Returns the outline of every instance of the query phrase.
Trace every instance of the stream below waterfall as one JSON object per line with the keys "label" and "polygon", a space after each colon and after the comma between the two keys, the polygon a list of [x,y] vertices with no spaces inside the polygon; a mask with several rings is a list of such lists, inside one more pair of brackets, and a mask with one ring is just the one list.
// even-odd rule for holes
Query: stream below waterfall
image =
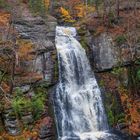
{"label": "stream below waterfall", "polygon": [[109,128],[104,108],[101,96],[101,93],[96,80],[93,72],[91,68],[87,57],[85,51],[80,44],[76,39],[76,29],[72,27],[61,27],[57,26],[56,29],[56,47],[58,56],[59,72],[59,80],[54,97],[54,102],[56,119],[58,136],[58,140],[121,140],[118,136],[109,133]]}

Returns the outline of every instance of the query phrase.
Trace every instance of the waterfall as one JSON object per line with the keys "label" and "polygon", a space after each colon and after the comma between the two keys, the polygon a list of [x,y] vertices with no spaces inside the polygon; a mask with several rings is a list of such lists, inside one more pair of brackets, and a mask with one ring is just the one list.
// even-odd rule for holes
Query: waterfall
{"label": "waterfall", "polygon": [[59,140],[101,140],[119,140],[118,138],[116,139],[112,134],[106,133],[109,129],[107,121],[101,96],[101,93],[94,75],[92,71],[87,57],[85,51],[80,44],[76,39],[76,29],[72,27],[56,27],[56,47],[58,56],[59,72],[59,80],[54,97],[55,111],[56,119],[57,123],[58,137]]}

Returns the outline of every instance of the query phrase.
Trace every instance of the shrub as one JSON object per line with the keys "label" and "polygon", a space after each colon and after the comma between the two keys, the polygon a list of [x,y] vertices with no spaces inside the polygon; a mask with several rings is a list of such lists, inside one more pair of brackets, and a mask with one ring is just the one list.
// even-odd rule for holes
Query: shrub
{"label": "shrub", "polygon": [[10,6],[11,5],[7,5],[9,4],[4,0],[0,0],[0,8],[5,8],[3,9],[9,10]]}
{"label": "shrub", "polygon": [[114,69],[110,72],[113,74],[118,77],[123,73],[123,68],[119,67],[117,68],[112,68]]}
{"label": "shrub", "polygon": [[116,98],[112,93],[107,93],[105,96],[105,107],[107,115],[108,121],[110,126],[112,127],[120,123],[124,123],[125,121],[125,115],[122,111],[121,113],[119,109],[120,108]]}
{"label": "shrub", "polygon": [[35,121],[37,118],[38,120],[40,116],[43,111],[44,111],[45,107],[45,96],[42,94],[38,94],[34,96],[31,101],[31,107],[33,111],[33,114]]}
{"label": "shrub", "polygon": [[45,4],[43,0],[29,0],[29,6],[32,12],[38,14],[45,15],[46,9],[47,11]]}
{"label": "shrub", "polygon": [[137,78],[139,82],[140,80],[140,70],[138,70],[137,73]]}
{"label": "shrub", "polygon": [[30,98],[25,96],[19,88],[17,88],[15,94],[14,98],[12,100],[12,106],[17,116],[21,117],[25,114],[24,113],[32,112],[33,116],[35,120],[39,118],[40,117],[42,112],[44,111],[45,105],[45,96],[44,92],[38,92],[36,93],[31,97]]}
{"label": "shrub", "polygon": [[116,41],[117,45],[121,45],[125,43],[127,41],[125,35],[120,35],[115,38],[115,43]]}
{"label": "shrub", "polygon": [[115,19],[115,14],[113,12],[109,12],[108,16],[109,20],[109,24],[112,25],[114,23]]}
{"label": "shrub", "polygon": [[138,37],[136,42],[139,43],[140,43],[140,36]]}
{"label": "shrub", "polygon": [[26,97],[21,97],[23,98],[14,98],[12,101],[12,106],[15,112],[15,113],[21,117],[23,114],[23,112],[28,111],[32,111],[31,105],[31,101],[30,100],[25,98]]}

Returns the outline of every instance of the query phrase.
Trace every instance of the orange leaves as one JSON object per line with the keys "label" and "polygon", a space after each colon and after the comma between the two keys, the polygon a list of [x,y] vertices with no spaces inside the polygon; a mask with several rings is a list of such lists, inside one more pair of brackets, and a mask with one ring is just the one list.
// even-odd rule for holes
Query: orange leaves
{"label": "orange leaves", "polygon": [[34,56],[30,54],[33,52],[33,46],[32,42],[23,40],[17,40],[17,45],[19,46],[18,53],[17,53],[20,60],[31,60],[33,57]]}
{"label": "orange leaves", "polygon": [[2,139],[7,140],[25,140],[33,138],[31,139],[37,139],[38,134],[39,133],[35,131],[29,132],[31,131],[23,131],[23,134],[18,136],[11,136],[6,133],[3,133],[1,137],[0,135],[0,140],[4,140]]}
{"label": "orange leaves", "polygon": [[135,100],[131,102],[131,107],[130,105],[129,111],[131,118],[131,125],[129,127],[130,131],[133,135],[137,135],[140,134],[140,112],[137,111],[140,110],[140,101],[136,100]]}
{"label": "orange leaves", "polygon": [[8,85],[4,82],[2,82],[1,86],[6,94],[7,93],[11,90],[10,89],[9,85]]}
{"label": "orange leaves", "polygon": [[4,12],[0,12],[0,26],[8,26],[9,25],[10,15],[9,13]]}
{"label": "orange leaves", "polygon": [[78,5],[82,3],[81,0],[68,0],[67,4],[71,6],[75,6]]}
{"label": "orange leaves", "polygon": [[0,11],[0,41],[3,40],[3,39],[5,35],[8,31],[10,18],[10,14],[9,13]]}
{"label": "orange leaves", "polygon": [[105,30],[104,26],[98,26],[96,31],[95,36],[96,36],[104,32]]}
{"label": "orange leaves", "polygon": [[133,99],[133,97],[131,97],[128,93],[128,91],[122,88],[120,90],[120,95],[122,103],[123,106],[125,111],[126,117],[126,122],[128,122],[129,130],[130,134],[137,135],[139,135],[140,133],[140,111],[139,113],[140,107],[140,103],[139,99]]}
{"label": "orange leaves", "polygon": [[121,35],[125,33],[125,30],[123,26],[122,27],[120,26],[115,26],[114,28],[110,28],[109,30],[113,35],[118,36],[116,35]]}

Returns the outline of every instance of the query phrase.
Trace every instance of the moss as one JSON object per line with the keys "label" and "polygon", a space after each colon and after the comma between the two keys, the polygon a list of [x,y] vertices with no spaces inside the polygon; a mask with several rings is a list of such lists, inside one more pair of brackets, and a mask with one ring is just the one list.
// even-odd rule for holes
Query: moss
{"label": "moss", "polygon": [[81,38],[80,42],[82,47],[83,47],[86,51],[88,46],[85,38],[85,37],[81,37]]}
{"label": "moss", "polygon": [[[140,86],[140,66],[138,65],[132,65],[134,66],[130,66],[128,70],[128,73],[129,77],[128,75],[129,81],[129,87],[132,91],[133,89],[133,91],[132,95],[137,94],[139,90]],[[139,61],[136,63],[139,64]]]}
{"label": "moss", "polygon": [[137,39],[136,43],[140,43],[140,36],[138,36]]}
{"label": "moss", "polygon": [[110,72],[113,74],[118,77],[123,73],[123,68],[122,67],[118,67],[116,68],[112,68],[114,69]]}
{"label": "moss", "polygon": [[118,108],[119,110],[119,105],[116,98],[114,97],[116,96],[111,93],[106,93],[105,98],[105,107],[106,111],[109,124],[111,127],[115,126],[119,123],[121,123],[125,122],[125,117],[124,113],[119,111]]}
{"label": "moss", "polygon": [[99,85],[100,87],[104,87],[105,84],[103,80],[100,80]]}
{"label": "moss", "polygon": [[137,72],[137,78],[139,82],[140,80],[140,68]]}
{"label": "moss", "polygon": [[77,31],[79,35],[84,36],[86,33],[86,29],[83,28],[85,27],[78,29]]}
{"label": "moss", "polygon": [[137,112],[140,113],[140,108],[137,108]]}
{"label": "moss", "polygon": [[54,70],[54,77],[55,81],[57,81],[59,73],[58,67],[58,63],[59,62],[55,61]]}
{"label": "moss", "polygon": [[[57,55],[57,51],[55,49],[51,54],[51,58],[53,61],[54,62],[53,67],[53,76],[54,84],[58,79],[59,72],[58,68],[58,64]],[[48,86],[49,88],[49,85]]]}

